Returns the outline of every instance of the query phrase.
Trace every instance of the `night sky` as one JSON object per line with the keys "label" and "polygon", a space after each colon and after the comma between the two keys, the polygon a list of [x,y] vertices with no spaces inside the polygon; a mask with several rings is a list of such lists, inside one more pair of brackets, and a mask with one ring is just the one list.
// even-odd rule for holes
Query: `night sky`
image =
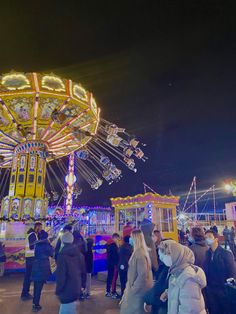
{"label": "night sky", "polygon": [[[223,178],[236,177],[235,111],[236,89],[236,25],[234,1],[206,1],[133,0],[119,1],[67,1],[63,1],[7,1],[0,5],[1,37],[0,58],[0,72],[5,73],[13,69],[19,71],[36,71],[56,74],[80,82],[89,90],[93,92],[104,118],[114,122],[139,138],[148,145],[145,150],[149,160],[145,163],[138,163],[139,172],[135,174],[125,169],[123,179],[117,184],[110,186],[104,184],[100,190],[93,192],[85,182],[81,181],[83,192],[79,200],[80,204],[107,205],[111,196],[130,195],[143,192],[142,182],[145,182],[161,193],[168,193],[170,188],[173,194],[181,194],[186,193],[194,175],[197,175],[199,189],[202,190],[214,184],[221,188]],[[218,205],[223,202],[219,193]]]}

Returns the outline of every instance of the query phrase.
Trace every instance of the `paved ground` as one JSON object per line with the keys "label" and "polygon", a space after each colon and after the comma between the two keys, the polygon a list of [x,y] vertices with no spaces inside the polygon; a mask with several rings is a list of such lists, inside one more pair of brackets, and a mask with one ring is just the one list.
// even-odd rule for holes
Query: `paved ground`
{"label": "paved ground", "polygon": [[[5,276],[4,278],[0,278],[0,314],[27,314],[31,313],[32,303],[31,301],[26,302],[22,302],[19,297],[20,295],[22,282],[23,278],[22,275],[17,274],[15,275]],[[91,299],[80,303],[78,307],[78,314],[118,314],[119,312],[118,305],[118,301],[110,299],[104,297],[104,291],[105,283],[97,280],[93,280],[93,287]],[[44,288],[42,293],[41,304],[43,308],[39,313],[44,314],[57,314],[59,311],[59,303],[54,293],[55,289],[55,284],[47,284]]]}

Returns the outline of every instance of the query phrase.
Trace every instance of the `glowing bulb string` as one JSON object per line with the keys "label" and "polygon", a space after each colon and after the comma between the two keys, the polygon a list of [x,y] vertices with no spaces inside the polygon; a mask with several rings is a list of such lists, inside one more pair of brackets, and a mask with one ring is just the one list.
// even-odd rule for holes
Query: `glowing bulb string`
{"label": "glowing bulb string", "polygon": [[189,197],[193,188],[194,182],[194,178],[193,178],[190,188],[185,201],[182,211],[185,211],[185,208],[187,204]]}
{"label": "glowing bulb string", "polygon": [[194,206],[196,202],[197,202],[201,199],[208,193],[213,190],[213,187],[215,186],[211,186],[207,191],[204,192],[206,193],[204,193],[197,199],[186,209],[183,211],[186,212],[191,208],[193,207],[191,206]]}

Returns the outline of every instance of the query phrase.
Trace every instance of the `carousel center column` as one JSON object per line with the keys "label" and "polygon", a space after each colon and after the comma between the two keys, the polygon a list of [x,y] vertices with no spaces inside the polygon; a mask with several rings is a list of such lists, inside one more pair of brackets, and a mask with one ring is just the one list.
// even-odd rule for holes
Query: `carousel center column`
{"label": "carousel center column", "polygon": [[44,196],[45,179],[46,171],[46,165],[47,147],[44,143],[36,141],[29,141],[15,146],[9,189],[9,196],[4,198],[4,201],[9,203],[9,210],[8,217],[15,219],[29,219],[31,216],[35,219],[43,218],[46,214],[47,200]]}

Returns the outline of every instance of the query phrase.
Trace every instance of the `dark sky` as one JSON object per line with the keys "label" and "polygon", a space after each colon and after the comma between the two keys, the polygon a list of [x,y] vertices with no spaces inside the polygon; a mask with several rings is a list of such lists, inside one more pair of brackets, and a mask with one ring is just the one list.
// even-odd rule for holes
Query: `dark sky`
{"label": "dark sky", "polygon": [[82,83],[85,87],[93,92],[102,111],[102,116],[124,127],[148,144],[146,151],[149,159],[145,164],[139,163],[139,170],[136,175],[126,170],[120,183],[109,186],[105,184],[99,191],[93,192],[85,183],[81,182],[84,191],[79,202],[85,204],[106,204],[110,196],[129,195],[143,191],[142,182],[145,182],[161,193],[168,193],[170,188],[173,193],[181,194],[186,192],[193,176],[197,176],[200,190],[215,184],[220,187],[224,178],[236,176],[235,171],[236,165],[235,124],[236,112],[235,108],[236,92],[236,25],[234,1],[218,0],[178,1],[160,0],[90,1],[67,1],[8,1],[0,5],[1,37],[0,58],[0,69],[3,74],[10,70],[52,72]]}

